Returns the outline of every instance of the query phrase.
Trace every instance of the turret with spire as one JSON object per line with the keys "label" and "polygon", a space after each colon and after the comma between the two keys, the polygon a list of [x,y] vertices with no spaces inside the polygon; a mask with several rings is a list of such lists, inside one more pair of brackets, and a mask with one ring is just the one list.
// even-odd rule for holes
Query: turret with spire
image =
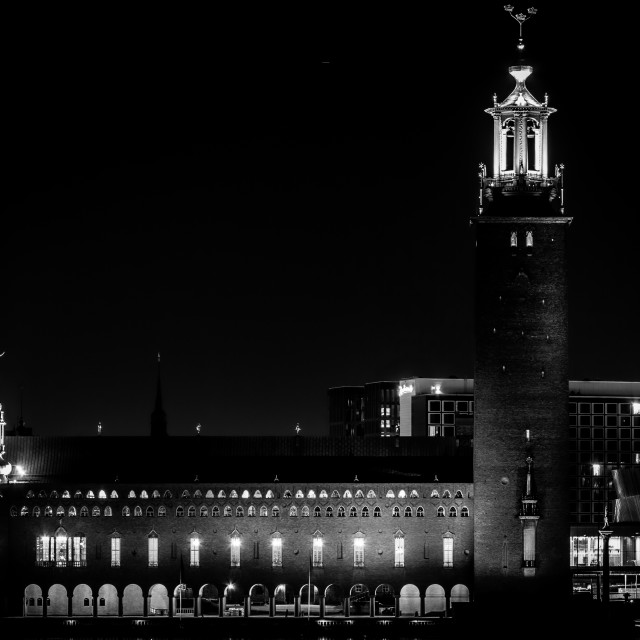
{"label": "turret with spire", "polygon": [[158,365],[157,378],[157,385],[155,407],[151,415],[151,436],[156,437],[167,436],[167,422],[166,413],[163,408],[162,403],[161,378],[160,371],[160,353],[158,353],[157,360]]}

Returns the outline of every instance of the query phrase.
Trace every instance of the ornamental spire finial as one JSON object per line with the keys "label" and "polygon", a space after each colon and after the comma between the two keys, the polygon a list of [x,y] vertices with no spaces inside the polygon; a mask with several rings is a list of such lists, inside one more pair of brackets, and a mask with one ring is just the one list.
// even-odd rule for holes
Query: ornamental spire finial
{"label": "ornamental spire finial", "polygon": [[511,16],[514,19],[518,22],[519,26],[519,39],[517,47],[521,52],[524,48],[522,33],[522,24],[527,20],[537,13],[537,9],[533,7],[527,8],[528,15],[522,14],[524,13],[513,14],[514,9],[513,5],[505,5],[504,10],[508,12]]}

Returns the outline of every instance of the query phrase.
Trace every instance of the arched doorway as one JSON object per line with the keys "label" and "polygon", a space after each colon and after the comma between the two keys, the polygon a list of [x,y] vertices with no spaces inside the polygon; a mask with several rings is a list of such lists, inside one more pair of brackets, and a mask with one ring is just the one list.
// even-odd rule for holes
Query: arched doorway
{"label": "arched doorway", "polygon": [[344,615],[344,597],[345,599],[344,590],[339,585],[333,584],[329,584],[325,590],[325,616],[338,615]]}
{"label": "arched doorway", "polygon": [[86,584],[79,584],[73,589],[72,604],[72,616],[93,616],[93,597],[91,588]]}
{"label": "arched doorway", "polygon": [[374,596],[375,610],[373,615],[380,616],[395,616],[395,595],[394,588],[389,584],[384,583],[378,586],[375,591]]}
{"label": "arched doorway", "polygon": [[97,616],[118,616],[119,612],[119,608],[118,595],[115,586],[108,584],[100,586],[98,593],[98,599]]}
{"label": "arched doorway", "polygon": [[360,583],[353,586],[350,591],[350,599],[349,614],[352,616],[370,616],[370,593],[368,587],[361,583]]}
{"label": "arched doorway", "polygon": [[446,612],[446,598],[444,588],[437,584],[435,584],[428,587],[425,594],[425,615],[439,615]]}
{"label": "arched doorway", "polygon": [[219,615],[219,593],[217,587],[212,584],[204,584],[201,588],[199,592],[201,603],[201,616],[215,616]]}
{"label": "arched doorway", "polygon": [[144,602],[142,588],[136,584],[128,584],[123,591],[122,604],[122,610],[123,616],[140,616],[144,615]]}
{"label": "arched doorway", "polygon": [[289,584],[279,584],[275,589],[274,593],[275,603],[275,615],[282,615],[293,616],[295,612],[294,598],[295,594],[294,588]]}
{"label": "arched doorway", "polygon": [[260,615],[269,616],[269,592],[265,585],[261,584],[254,584],[250,590],[250,615]]}
{"label": "arched doorway", "polygon": [[62,584],[54,584],[48,589],[47,608],[47,616],[68,616],[69,612],[67,590]]}
{"label": "arched doorway", "polygon": [[319,589],[313,584],[311,584],[311,590],[309,590],[309,584],[307,583],[300,588],[300,615],[305,617],[314,616],[319,616],[320,612],[320,608]]}
{"label": "arched doorway", "polygon": [[413,584],[406,584],[401,588],[399,601],[400,615],[405,616],[415,616],[416,611],[420,614],[421,609],[420,596],[420,592],[417,586]]}
{"label": "arched doorway", "polygon": [[167,588],[161,584],[155,584],[150,588],[149,593],[150,598],[148,615],[153,616],[169,616],[169,600]]}
{"label": "arched doorway", "polygon": [[24,616],[34,616],[38,617],[43,615],[43,603],[42,590],[40,586],[35,584],[30,584],[25,588],[24,595]]}

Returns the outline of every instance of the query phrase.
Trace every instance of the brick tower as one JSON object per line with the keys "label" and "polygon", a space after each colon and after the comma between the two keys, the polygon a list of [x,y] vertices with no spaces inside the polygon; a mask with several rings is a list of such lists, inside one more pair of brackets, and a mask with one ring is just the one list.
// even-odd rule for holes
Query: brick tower
{"label": "brick tower", "polygon": [[[568,485],[568,327],[566,234],[572,219],[564,214],[562,164],[550,175],[548,171],[548,118],[555,110],[534,97],[524,83],[534,69],[522,60],[508,69],[516,84],[512,92],[500,103],[494,94],[494,105],[485,111],[493,117],[494,145],[492,173],[480,164],[478,211],[472,219],[476,234],[476,281],[475,326],[476,330],[474,455],[473,462],[475,500],[474,529],[474,601],[477,607],[514,611],[514,603],[525,606],[566,602],[570,595]],[[519,13],[520,31],[527,17]],[[517,48],[523,49],[522,37]]]}

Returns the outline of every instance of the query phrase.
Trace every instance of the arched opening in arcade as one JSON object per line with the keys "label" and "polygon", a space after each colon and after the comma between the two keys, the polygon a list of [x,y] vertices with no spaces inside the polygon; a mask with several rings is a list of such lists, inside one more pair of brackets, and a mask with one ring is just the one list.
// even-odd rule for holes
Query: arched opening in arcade
{"label": "arched opening in arcade", "polygon": [[149,591],[149,616],[169,616],[169,598],[167,588],[161,584],[154,584]]}
{"label": "arched opening in arcade", "polygon": [[269,592],[267,588],[264,584],[255,584],[251,587],[249,595],[250,608],[249,615],[265,616],[269,616],[270,607]]}
{"label": "arched opening in arcade", "polygon": [[244,590],[240,584],[231,581],[225,588],[224,593],[224,605],[223,614],[226,616],[244,616]]}
{"label": "arched opening in arcade", "polygon": [[339,585],[331,584],[325,588],[325,616],[340,615],[344,615],[344,607],[345,597],[344,590]]}
{"label": "arched opening in arcade", "polygon": [[433,584],[426,589],[425,598],[425,615],[442,615],[446,613],[446,597],[444,588],[441,585]]}
{"label": "arched opening in arcade", "polygon": [[283,583],[276,586],[274,593],[275,603],[275,615],[289,616],[293,616],[295,612],[295,597],[296,591],[292,585]]}
{"label": "arched opening in arcade", "polygon": [[44,608],[43,601],[42,590],[40,586],[35,584],[30,584],[25,588],[24,595],[24,616],[42,617]]}
{"label": "arched opening in arcade", "polygon": [[374,616],[394,616],[396,612],[395,609],[395,592],[393,587],[389,584],[380,584],[375,590],[374,595]]}
{"label": "arched opening in arcade", "polygon": [[302,586],[300,590],[300,615],[307,617],[320,615],[320,600],[318,588],[312,582],[310,590],[308,582]]}
{"label": "arched opening in arcade", "polygon": [[72,616],[93,616],[93,596],[91,588],[86,584],[79,584],[73,589],[72,604]]}
{"label": "arched opening in arcade", "polygon": [[210,616],[218,616],[220,607],[218,588],[214,584],[207,583],[201,587],[199,592],[200,600],[200,612],[203,617]]}
{"label": "arched opening in arcade", "polygon": [[47,616],[69,616],[69,601],[66,587],[60,584],[54,584],[48,589],[47,606]]}
{"label": "arched opening in arcade", "polygon": [[174,617],[193,616],[195,615],[195,601],[193,588],[185,583],[181,583],[174,588],[173,595],[173,605]]}
{"label": "arched opening in arcade", "polygon": [[136,584],[129,584],[123,589],[122,604],[122,616],[144,616],[144,599],[143,592],[140,586]]}
{"label": "arched opening in arcade", "polygon": [[103,584],[98,591],[97,616],[119,616],[119,600],[117,591],[114,585],[108,584]]}
{"label": "arched opening in arcade", "polygon": [[420,592],[417,586],[413,584],[407,584],[402,587],[400,593],[399,604],[400,616],[416,616],[416,611],[420,616],[421,606]]}
{"label": "arched opening in arcade", "polygon": [[370,594],[369,589],[365,584],[359,583],[351,587],[349,601],[349,616],[370,616]]}

